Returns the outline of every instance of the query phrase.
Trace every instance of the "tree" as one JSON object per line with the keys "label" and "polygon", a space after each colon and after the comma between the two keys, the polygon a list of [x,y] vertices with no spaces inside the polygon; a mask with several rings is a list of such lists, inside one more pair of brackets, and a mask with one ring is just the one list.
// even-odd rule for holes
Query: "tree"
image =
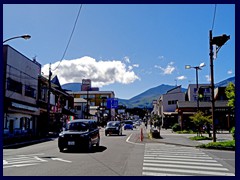
{"label": "tree", "polygon": [[198,132],[197,136],[201,135],[202,137],[202,131],[204,124],[207,127],[209,127],[209,124],[213,123],[212,122],[211,116],[205,116],[203,112],[202,111],[198,111],[197,113],[192,116],[190,116],[190,118],[197,128],[198,130]]}
{"label": "tree", "polygon": [[230,106],[233,110],[235,107],[235,86],[231,81],[226,88],[225,91],[225,93],[228,99],[228,106]]}
{"label": "tree", "polygon": [[157,127],[159,131],[159,135],[160,135],[160,131],[162,123],[162,120],[160,116],[156,114],[153,114],[151,117],[151,121],[155,128],[156,127]]}

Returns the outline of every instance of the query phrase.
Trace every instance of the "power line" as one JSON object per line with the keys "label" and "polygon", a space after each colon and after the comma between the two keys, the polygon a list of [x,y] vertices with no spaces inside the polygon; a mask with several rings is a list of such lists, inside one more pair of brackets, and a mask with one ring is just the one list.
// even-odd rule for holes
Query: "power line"
{"label": "power line", "polygon": [[66,47],[62,57],[57,67],[51,71],[55,71],[60,65],[63,59],[64,58],[69,45],[72,38],[72,36],[74,32],[78,19],[82,8],[82,3],[81,5],[78,12],[74,25],[74,26],[71,33],[69,40]]}
{"label": "power line", "polygon": [[215,17],[216,13],[217,4],[215,4],[214,13],[212,25],[212,29],[211,30],[213,31],[215,21]]}

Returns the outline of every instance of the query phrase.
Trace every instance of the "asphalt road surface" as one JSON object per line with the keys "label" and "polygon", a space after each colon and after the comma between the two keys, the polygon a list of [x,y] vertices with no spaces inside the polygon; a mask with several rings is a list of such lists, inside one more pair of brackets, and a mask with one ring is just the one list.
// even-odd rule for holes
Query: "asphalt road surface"
{"label": "asphalt road surface", "polygon": [[139,141],[140,129],[128,130],[124,131],[122,136],[113,135],[109,136],[104,136],[104,129],[100,129],[101,140],[99,148],[94,148],[93,152],[90,153],[82,151],[73,151],[59,152],[57,145],[57,138],[50,141],[14,149],[3,149],[3,176],[172,176],[181,175],[185,176],[189,175],[194,176],[235,176],[235,152],[229,151],[204,150],[193,147],[187,147],[158,143],[143,143]]}

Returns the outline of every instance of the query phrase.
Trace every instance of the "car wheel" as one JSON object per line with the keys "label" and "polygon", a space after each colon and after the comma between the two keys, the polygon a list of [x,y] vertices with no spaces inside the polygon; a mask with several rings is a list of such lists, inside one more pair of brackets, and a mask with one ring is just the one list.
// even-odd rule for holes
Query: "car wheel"
{"label": "car wheel", "polygon": [[59,151],[62,152],[63,152],[64,148],[60,147],[59,146]]}
{"label": "car wheel", "polygon": [[105,133],[105,137],[106,136],[109,134]]}

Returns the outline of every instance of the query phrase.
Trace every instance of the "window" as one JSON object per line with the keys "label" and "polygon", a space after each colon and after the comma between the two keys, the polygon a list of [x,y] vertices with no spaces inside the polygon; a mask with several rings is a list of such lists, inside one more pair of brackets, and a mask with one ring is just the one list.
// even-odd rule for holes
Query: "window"
{"label": "window", "polygon": [[21,117],[20,120],[20,129],[22,130],[26,130],[30,129],[30,119],[26,117]]}
{"label": "window", "polygon": [[26,85],[25,86],[25,96],[32,97],[32,98],[36,98],[36,90],[30,86]]}
{"label": "window", "polygon": [[95,97],[95,95],[89,95],[89,98],[94,99]]}
{"label": "window", "polygon": [[87,95],[80,95],[80,98],[87,99]]}
{"label": "window", "polygon": [[210,88],[205,88],[204,91],[204,93],[210,93]]}
{"label": "window", "polygon": [[170,100],[172,101],[168,101],[168,105],[172,105],[177,104],[178,100]]}
{"label": "window", "polygon": [[22,94],[22,83],[14,80],[10,78],[8,78],[7,81],[7,90],[8,90],[19,93],[20,94]]}

